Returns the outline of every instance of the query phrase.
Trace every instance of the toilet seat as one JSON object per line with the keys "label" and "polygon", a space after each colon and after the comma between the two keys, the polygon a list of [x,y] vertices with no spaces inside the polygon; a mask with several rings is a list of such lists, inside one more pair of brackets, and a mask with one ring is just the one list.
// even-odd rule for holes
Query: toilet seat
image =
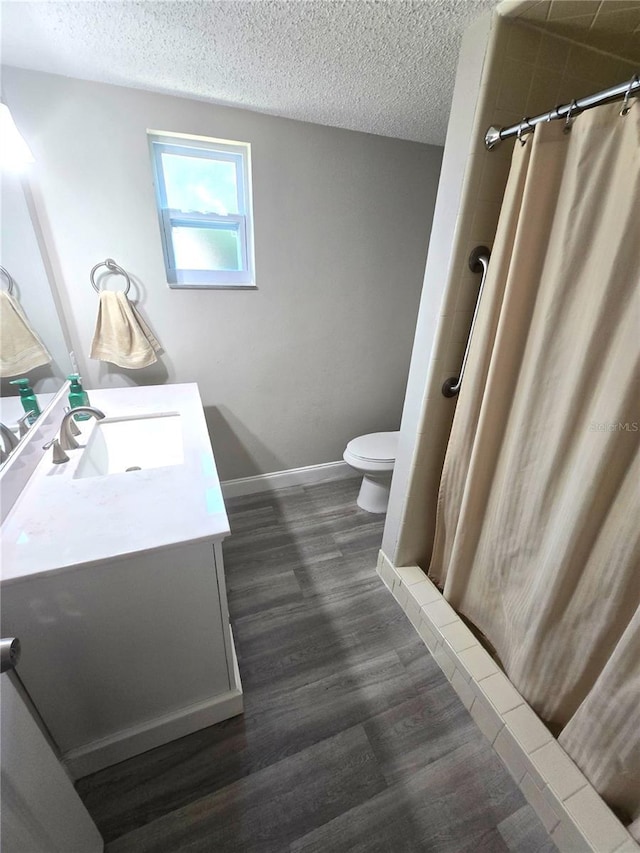
{"label": "toilet seat", "polygon": [[346,450],[351,456],[364,462],[394,464],[396,456],[399,432],[378,432],[357,437],[348,442]]}
{"label": "toilet seat", "polygon": [[354,468],[366,474],[374,475],[391,473],[394,468],[399,432],[379,432],[356,437],[349,442],[343,454],[343,459]]}

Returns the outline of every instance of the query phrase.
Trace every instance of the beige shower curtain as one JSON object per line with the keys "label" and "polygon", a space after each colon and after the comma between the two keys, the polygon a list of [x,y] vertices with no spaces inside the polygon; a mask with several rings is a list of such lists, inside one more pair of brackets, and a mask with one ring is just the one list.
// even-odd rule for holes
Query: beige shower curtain
{"label": "beige shower curtain", "polygon": [[553,731],[604,798],[635,824],[630,829],[640,836],[640,168],[640,101],[622,118],[617,104],[602,106],[580,115],[567,135],[561,121],[538,125],[523,147],[517,142],[466,374],[458,401],[440,489],[436,537],[430,575],[444,587],[445,597],[484,632],[496,649],[511,680]]}

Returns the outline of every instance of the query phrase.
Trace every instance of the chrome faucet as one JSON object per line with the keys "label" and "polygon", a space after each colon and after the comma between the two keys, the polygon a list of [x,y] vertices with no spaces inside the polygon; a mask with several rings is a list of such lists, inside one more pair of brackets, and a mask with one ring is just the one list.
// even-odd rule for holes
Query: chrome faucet
{"label": "chrome faucet", "polygon": [[0,447],[0,463],[4,462],[15,448],[19,442],[19,440],[13,432],[6,426],[2,423],[0,423],[0,433],[2,437],[2,447]]}
{"label": "chrome faucet", "polygon": [[19,431],[18,436],[18,441],[27,434],[29,430],[31,425],[29,422],[30,417],[32,417],[32,412],[26,412],[18,421],[18,427]]}

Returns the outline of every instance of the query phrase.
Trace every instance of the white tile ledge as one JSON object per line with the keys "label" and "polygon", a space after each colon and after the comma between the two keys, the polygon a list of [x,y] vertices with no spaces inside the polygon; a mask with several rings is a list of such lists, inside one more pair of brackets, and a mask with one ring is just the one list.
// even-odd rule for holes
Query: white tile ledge
{"label": "white tile ledge", "polygon": [[525,703],[504,714],[506,725],[509,730],[524,749],[528,755],[553,740],[551,733],[531,708]]}
{"label": "white tile ledge", "polygon": [[517,782],[561,853],[640,853],[640,847],[558,743],[424,572],[417,566],[395,567],[381,550],[377,567],[379,576],[411,619],[412,623],[482,732]]}
{"label": "white tile ledge", "polygon": [[561,802],[587,785],[586,779],[559,744],[552,738],[548,743],[531,752],[529,758],[538,777],[537,782],[541,787],[545,780],[551,791]]}
{"label": "white tile ledge", "polygon": [[597,793],[590,785],[586,785],[580,790],[566,799],[564,805],[579,829],[590,842],[593,849],[601,853],[612,853],[620,846],[627,841],[628,833],[612,812],[605,806]]}
{"label": "white tile ledge", "polygon": [[486,650],[478,643],[476,645],[465,649],[459,653],[459,661],[468,679],[478,681],[499,671],[498,666]]}
{"label": "white tile ledge", "polygon": [[411,566],[409,567],[404,567],[396,569],[396,571],[403,583],[408,586],[418,583],[424,582],[427,578],[424,572],[418,566]]}
{"label": "white tile ledge", "polygon": [[442,626],[441,633],[450,649],[454,652],[460,652],[469,649],[479,644],[472,633],[459,619],[454,622]]}

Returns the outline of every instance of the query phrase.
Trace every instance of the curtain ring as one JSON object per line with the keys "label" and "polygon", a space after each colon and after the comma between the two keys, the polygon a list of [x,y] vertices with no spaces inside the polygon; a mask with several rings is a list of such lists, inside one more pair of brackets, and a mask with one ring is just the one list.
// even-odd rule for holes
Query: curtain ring
{"label": "curtain ring", "polygon": [[633,88],[640,80],[640,75],[634,74],[630,81],[623,100],[623,105],[619,113],[620,116],[623,117],[627,115],[631,108],[629,104],[631,93]]}
{"label": "curtain ring", "polygon": [[574,98],[570,104],[566,117],[565,121],[565,125],[563,131],[566,134],[570,132],[572,125],[572,111],[577,108],[577,102]]}
{"label": "curtain ring", "polygon": [[559,109],[560,105],[557,105],[548,113],[546,121],[549,122],[556,119],[560,118],[559,111]]}
{"label": "curtain ring", "polygon": [[[523,137],[523,133],[527,131],[531,131],[533,128],[528,117],[523,117],[523,118],[518,128],[517,135],[517,139],[523,147],[526,143],[526,141]],[[528,126],[525,131],[524,125]]]}

